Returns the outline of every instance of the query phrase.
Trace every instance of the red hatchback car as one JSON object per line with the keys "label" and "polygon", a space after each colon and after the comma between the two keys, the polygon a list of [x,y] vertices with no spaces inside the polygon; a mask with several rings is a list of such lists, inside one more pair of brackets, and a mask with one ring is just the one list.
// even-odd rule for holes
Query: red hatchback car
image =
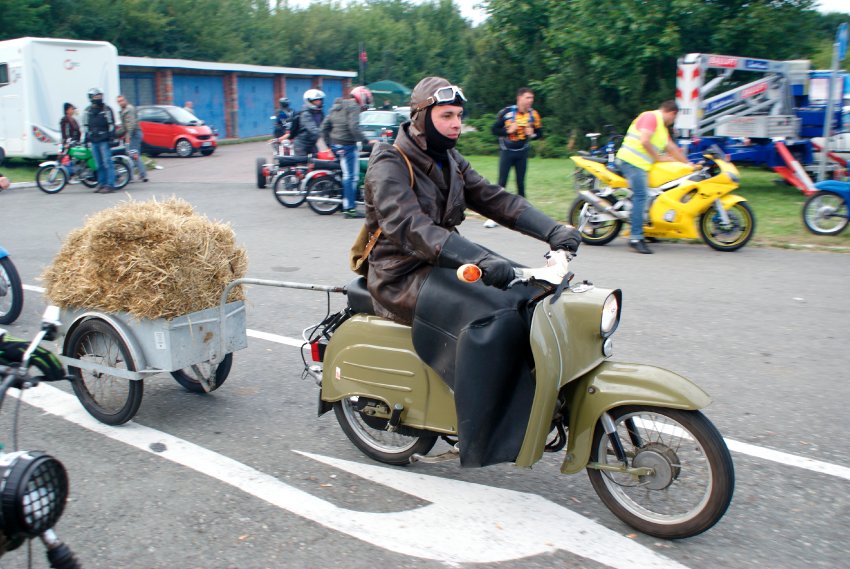
{"label": "red hatchback car", "polygon": [[188,157],[197,152],[205,156],[209,156],[215,151],[217,144],[217,138],[211,128],[191,113],[180,107],[166,105],[138,106],[138,118],[143,137],[142,152],[154,157],[162,153],[175,153],[181,157]]}

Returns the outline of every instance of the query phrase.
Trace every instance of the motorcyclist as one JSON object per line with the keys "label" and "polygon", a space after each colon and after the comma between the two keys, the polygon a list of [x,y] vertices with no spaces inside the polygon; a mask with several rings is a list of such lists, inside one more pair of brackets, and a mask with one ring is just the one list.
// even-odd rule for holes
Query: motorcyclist
{"label": "motorcyclist", "polygon": [[371,105],[373,100],[371,91],[362,85],[351,89],[348,97],[341,97],[336,100],[321,127],[322,138],[330,145],[332,150],[339,158],[343,175],[343,213],[346,218],[362,218],[363,214],[356,210],[357,185],[359,174],[358,149],[357,144],[362,143],[367,147],[370,143],[361,130],[359,120],[361,111],[366,109]]}
{"label": "motorcyclist", "polygon": [[115,191],[115,173],[112,161],[111,143],[115,135],[115,118],[111,107],[105,105],[103,92],[98,88],[92,88],[87,92],[90,104],[85,110],[83,116],[83,127],[86,132],[86,140],[91,146],[97,170],[98,185],[94,193],[111,193]]}
{"label": "motorcyclist", "polygon": [[324,119],[323,106],[325,93],[318,89],[308,89],[303,95],[304,106],[300,112],[294,114],[290,127],[290,132],[282,137],[281,142],[288,138],[293,140],[295,156],[303,156],[309,154],[314,154],[318,151],[317,144],[321,136],[320,127]]}
{"label": "motorcyclist", "polygon": [[279,107],[276,114],[276,119],[274,125],[273,137],[279,138],[285,135],[289,130],[289,120],[292,113],[290,100],[284,96],[279,99]]}
{"label": "motorcyclist", "polygon": [[[440,77],[426,77],[414,88],[411,98],[411,120],[401,126],[394,146],[381,142],[373,151],[365,181],[366,221],[368,232],[382,231],[370,254],[367,281],[376,314],[413,326],[413,342],[418,354],[454,389],[459,425],[461,463],[466,466],[479,466],[515,460],[522,442],[534,389],[528,333],[530,324],[528,301],[535,289],[524,284],[504,290],[515,277],[514,263],[461,236],[457,230],[468,208],[504,226],[547,242],[552,249],[577,250],[581,235],[573,228],[553,221],[523,198],[485,180],[454,147],[460,134],[461,120],[466,99],[461,89]],[[476,263],[483,271],[483,284],[465,285],[455,277],[455,269],[465,263]]]}

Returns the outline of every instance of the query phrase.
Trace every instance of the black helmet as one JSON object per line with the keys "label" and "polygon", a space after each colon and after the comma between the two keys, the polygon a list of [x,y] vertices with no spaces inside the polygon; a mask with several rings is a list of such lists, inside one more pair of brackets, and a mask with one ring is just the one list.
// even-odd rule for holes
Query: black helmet
{"label": "black helmet", "polygon": [[96,99],[103,100],[103,92],[99,89],[95,87],[88,90],[88,99],[93,102]]}
{"label": "black helmet", "polygon": [[282,97],[279,99],[279,103],[280,107],[285,108],[289,108],[290,106],[290,100],[286,97]]}

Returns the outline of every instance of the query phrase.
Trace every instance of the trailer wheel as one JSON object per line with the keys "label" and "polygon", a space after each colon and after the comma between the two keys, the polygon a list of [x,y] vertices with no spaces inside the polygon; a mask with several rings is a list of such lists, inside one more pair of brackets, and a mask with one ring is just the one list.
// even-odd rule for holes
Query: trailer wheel
{"label": "trailer wheel", "polygon": [[224,382],[228,376],[232,366],[232,353],[228,353],[217,366],[213,366],[209,361],[200,363],[177,371],[171,372],[172,377],[183,387],[190,392],[195,393],[204,394],[218,389]]}
{"label": "trailer wheel", "polygon": [[[73,389],[86,411],[101,422],[111,425],[120,425],[132,419],[138,410],[143,396],[143,381],[126,379],[105,373],[80,369],[69,365],[68,370],[75,378],[72,383]],[[112,326],[99,319],[90,319],[81,323],[72,333],[68,341],[67,355],[76,359],[106,366],[110,368],[136,371],[136,365],[125,342]]]}

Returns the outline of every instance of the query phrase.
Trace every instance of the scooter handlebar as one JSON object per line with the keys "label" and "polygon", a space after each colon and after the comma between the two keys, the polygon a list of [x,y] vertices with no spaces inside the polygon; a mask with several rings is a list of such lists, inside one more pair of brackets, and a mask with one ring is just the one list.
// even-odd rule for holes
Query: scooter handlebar
{"label": "scooter handlebar", "polygon": [[[543,267],[535,268],[526,268],[514,267],[516,278],[508,286],[521,282],[527,282],[533,279],[557,285],[561,283],[568,272],[569,262],[575,255],[565,250],[553,250],[546,253],[547,264]],[[463,282],[474,283],[481,279],[482,273],[481,268],[474,264],[465,264],[457,269],[457,278]]]}

